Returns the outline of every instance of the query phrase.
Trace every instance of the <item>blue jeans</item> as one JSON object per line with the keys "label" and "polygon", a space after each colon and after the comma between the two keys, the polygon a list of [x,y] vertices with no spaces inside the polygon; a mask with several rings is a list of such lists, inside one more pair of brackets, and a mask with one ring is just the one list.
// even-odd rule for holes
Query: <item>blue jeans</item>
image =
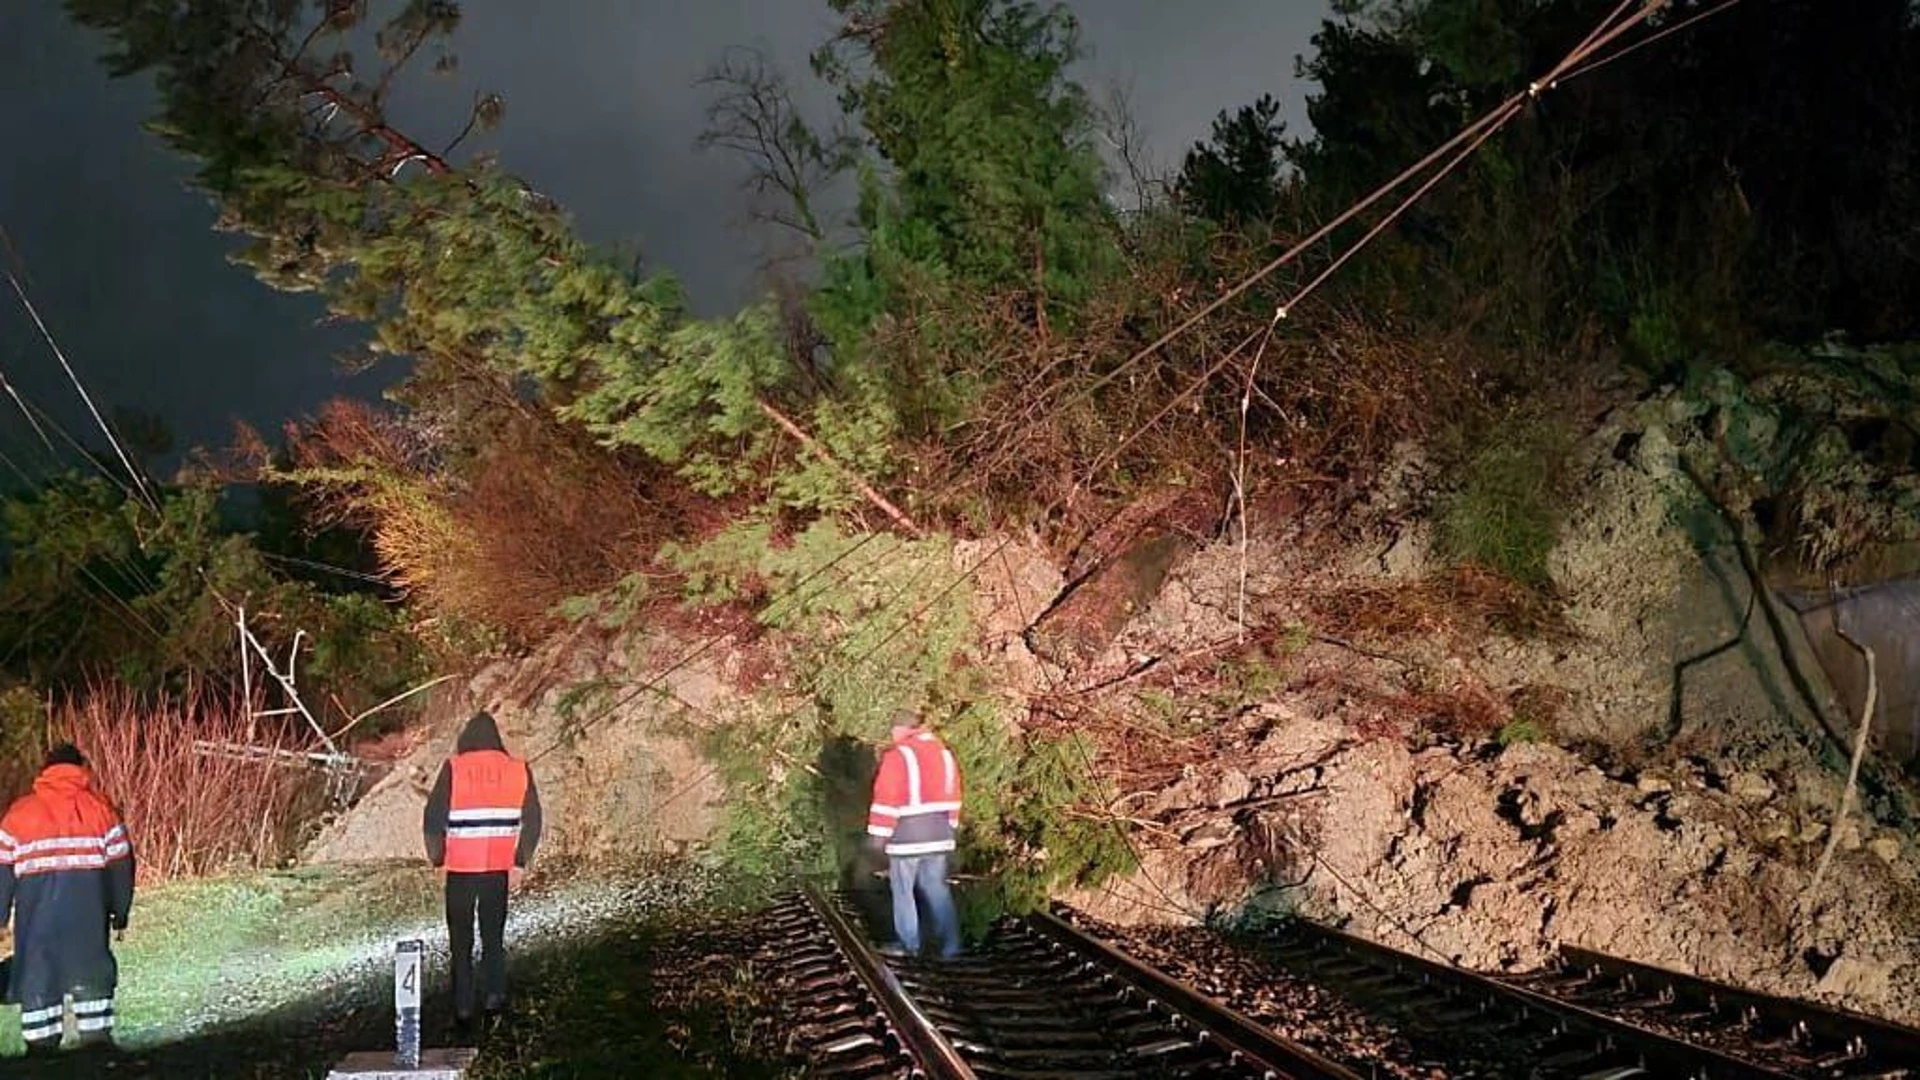
{"label": "blue jeans", "polygon": [[921,944],[919,912],[916,897],[925,899],[932,931],[938,940],[942,957],[952,958],[960,952],[959,921],[946,876],[948,857],[946,853],[928,855],[890,857],[889,874],[895,934],[901,946],[909,953],[918,954]]}

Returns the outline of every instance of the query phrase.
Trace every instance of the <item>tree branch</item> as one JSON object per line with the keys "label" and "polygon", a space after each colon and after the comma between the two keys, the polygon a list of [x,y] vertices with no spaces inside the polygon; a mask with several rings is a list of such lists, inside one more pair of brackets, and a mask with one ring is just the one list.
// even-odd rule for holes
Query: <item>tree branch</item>
{"label": "tree branch", "polygon": [[799,427],[795,422],[764,399],[758,399],[757,404],[761,412],[768,417],[843,477],[868,501],[916,538],[925,537],[924,530],[895,505],[864,480],[832,456],[825,447]]}
{"label": "tree branch", "polygon": [[1875,652],[1846,632],[1837,607],[1833,610],[1833,623],[1837,636],[1864,656],[1867,669],[1867,689],[1853,749],[1847,782],[1825,847],[1818,861],[1806,894],[1810,899],[1817,894],[1839,842],[1840,831],[1855,801],[1859,776],[1868,742],[1877,701],[1877,675]]}

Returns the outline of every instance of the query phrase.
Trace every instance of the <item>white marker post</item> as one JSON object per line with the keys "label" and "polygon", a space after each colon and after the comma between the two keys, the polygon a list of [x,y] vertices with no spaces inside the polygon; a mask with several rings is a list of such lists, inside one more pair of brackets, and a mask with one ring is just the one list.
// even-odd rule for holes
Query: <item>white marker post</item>
{"label": "white marker post", "polygon": [[425,942],[414,938],[397,942],[394,957],[394,996],[396,1016],[396,1046],[394,1052],[374,1051],[354,1053],[329,1072],[329,1080],[461,1080],[478,1055],[472,1048],[422,1050],[422,994],[424,978]]}
{"label": "white marker post", "polygon": [[396,947],[394,987],[397,1033],[395,1064],[402,1069],[413,1069],[419,1067],[421,1054],[421,986],[424,962],[424,942],[417,939],[401,941]]}

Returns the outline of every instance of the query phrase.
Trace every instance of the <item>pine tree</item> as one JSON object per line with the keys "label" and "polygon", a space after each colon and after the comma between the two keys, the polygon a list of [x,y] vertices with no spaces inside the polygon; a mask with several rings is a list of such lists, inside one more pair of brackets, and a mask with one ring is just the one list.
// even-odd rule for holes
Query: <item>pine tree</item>
{"label": "pine tree", "polygon": [[864,127],[873,151],[888,167],[884,184],[875,176],[862,195],[861,219],[869,237],[893,257],[985,289],[1027,289],[1040,305],[1071,305],[1086,298],[1113,260],[1112,223],[1104,199],[1105,172],[1093,144],[1093,112],[1084,93],[1065,73],[1077,54],[1077,25],[1065,7],[994,0],[830,0],[847,24],[835,44],[816,53],[816,70],[840,89],[842,107]]}
{"label": "pine tree", "polygon": [[1223,110],[1213,123],[1211,141],[1197,144],[1186,154],[1174,193],[1187,213],[1228,226],[1270,222],[1279,209],[1281,162],[1285,125],[1278,119],[1279,103],[1270,95],[1262,95],[1258,100],[1231,113]]}
{"label": "pine tree", "polygon": [[393,396],[439,427],[447,462],[456,465],[484,443],[500,411],[527,409],[531,399],[621,445],[632,445],[691,471],[710,489],[726,489],[757,473],[771,445],[761,406],[787,379],[767,311],[759,307],[711,325],[690,319],[676,283],[663,275],[640,282],[581,242],[557,205],[479,156],[460,162],[453,155],[471,133],[500,122],[505,103],[483,94],[453,138],[435,148],[395,128],[386,120],[385,101],[409,64],[433,52],[442,71],[453,67],[444,41],[458,20],[458,7],[443,0],[409,0],[374,34],[381,68],[369,77],[347,45],[370,5],[332,0],[314,6],[282,0],[70,0],[73,17],[106,33],[117,49],[106,62],[116,76],[153,72],[163,101],[154,128],[176,149],[199,161],[198,183],[221,204],[220,227],[253,238],[237,258],[275,289],[320,292],[333,312],[371,325],[370,353],[407,357],[413,368]]}

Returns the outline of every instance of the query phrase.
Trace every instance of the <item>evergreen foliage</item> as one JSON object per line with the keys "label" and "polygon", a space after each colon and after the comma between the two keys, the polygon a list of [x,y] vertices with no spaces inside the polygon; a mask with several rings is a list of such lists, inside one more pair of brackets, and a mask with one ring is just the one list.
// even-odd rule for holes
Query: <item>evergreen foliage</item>
{"label": "evergreen foliage", "polygon": [[1227,226],[1272,222],[1280,207],[1282,158],[1285,125],[1279,118],[1280,104],[1270,95],[1263,96],[1231,113],[1223,110],[1213,123],[1211,141],[1196,144],[1185,157],[1174,193],[1186,213]]}
{"label": "evergreen foliage", "polygon": [[[1876,341],[1920,334],[1916,270],[1916,97],[1920,36],[1905,0],[1868,0],[1839,18],[1815,0],[1785,1],[1717,16],[1547,94],[1410,217],[1389,243],[1404,256],[1375,258],[1373,278],[1397,269],[1394,294],[1441,320],[1476,311],[1493,342],[1519,343],[1535,358],[1561,350],[1596,312],[1615,333],[1647,334],[1657,321],[1677,351],[1733,350],[1752,334],[1806,341],[1836,329]],[[1321,85],[1308,100],[1314,135],[1287,150],[1306,192],[1324,213],[1378,184],[1547,68],[1614,7],[1589,0],[1351,0],[1323,27],[1301,72]],[[1662,27],[1699,11],[1683,3],[1661,15]]]}
{"label": "evergreen foliage", "polygon": [[853,538],[826,521],[813,525],[784,544],[775,544],[764,521],[736,525],[700,546],[670,553],[688,573],[689,598],[701,606],[769,594],[780,597],[760,610],[758,621],[794,644],[784,663],[802,686],[763,697],[759,714],[714,731],[716,753],[729,768],[729,785],[744,797],[730,802],[726,852],[742,867],[826,873],[850,861],[863,838],[875,750],[883,745],[895,710],[919,710],[954,750],[966,779],[960,870],[988,876],[994,884],[988,909],[1031,910],[1057,886],[1093,880],[1127,867],[1130,851],[1110,822],[1069,814],[1070,808],[1101,800],[1088,746],[1016,735],[1009,709],[986,678],[970,609],[973,591],[961,577],[947,539]]}
{"label": "evergreen foliage", "polygon": [[[1863,0],[1839,20],[1814,0],[1734,12],[1548,93],[1283,325],[1272,314],[1291,294],[1279,274],[1162,344],[1163,333],[1537,75],[1616,5],[1610,0],[1342,0],[1313,42],[1308,136],[1288,138],[1271,96],[1222,113],[1161,200],[1123,218],[1109,208],[1093,109],[1072,77],[1077,28],[1067,7],[1009,0],[827,0],[842,28],[814,58],[850,125],[824,135],[803,123],[765,69],[733,69],[712,131],[765,129],[778,144],[705,139],[761,156],[760,192],[781,194],[821,273],[805,299],[753,304],[725,319],[694,319],[671,276],[639,278],[581,240],[560,208],[463,143],[505,116],[498,96],[484,96],[443,145],[390,126],[384,104],[410,62],[444,53],[459,9],[441,0],[67,0],[76,19],[107,34],[115,75],[152,74],[163,103],[153,129],[197,165],[224,228],[250,238],[238,257],[272,288],[320,293],[334,313],[369,326],[369,353],[408,359],[391,442],[373,429],[277,471],[330,501],[330,519],[368,530],[385,566],[433,613],[528,633],[542,618],[635,611],[656,568],[678,574],[701,605],[780,600],[757,614],[804,678],[805,702],[771,701],[713,733],[735,789],[731,852],[761,866],[825,864],[866,749],[896,706],[930,709],[972,778],[966,860],[994,872],[1013,903],[1126,865],[1125,845],[1089,805],[1103,802],[1084,744],[1023,738],[970,655],[976,634],[946,539],[850,538],[848,471],[891,490],[925,524],[1039,531],[1068,548],[1117,506],[1172,488],[1215,503],[1231,482],[1351,491],[1394,443],[1469,430],[1438,523],[1444,552],[1538,586],[1557,532],[1564,431],[1513,418],[1616,352],[1657,378],[1682,378],[1730,424],[1731,482],[1783,501],[1809,561],[1828,566],[1872,537],[1910,533],[1909,480],[1887,463],[1859,469],[1859,432],[1913,426],[1831,385],[1910,389],[1904,351],[1808,348],[1832,329],[1872,343],[1920,335],[1915,110],[1920,37],[1906,0]],[[212,625],[175,567],[210,558],[233,589],[271,587],[243,545],[210,530],[192,492],[169,502],[176,556],[160,558],[103,491],[59,488],[12,511],[18,571],[5,587],[18,624],[104,635],[69,598],[84,566],[183,641]],[[542,467],[590,439],[602,452],[549,502],[628,488],[660,524],[593,545],[600,522],[500,495],[535,483],[499,449],[502,431],[522,433]],[[534,533],[574,537],[541,553],[548,579],[518,598],[489,593]],[[139,657],[127,677],[163,683],[183,669],[185,646],[131,655],[121,637],[96,636],[84,656]],[[820,216],[817,186],[847,170],[860,185],[851,243]],[[22,652],[42,680],[70,663],[34,636]],[[1801,375],[1786,380],[1756,340],[1785,340]],[[769,419],[777,410],[816,440],[805,450]],[[359,597],[335,613],[347,626],[375,615]],[[371,32],[377,58],[363,70],[352,48]],[[1336,252],[1373,223],[1363,218],[1333,237]],[[114,577],[126,561],[156,580]]]}
{"label": "evergreen foliage", "polygon": [[251,627],[272,649],[285,649],[301,631],[311,647],[301,658],[300,670],[325,683],[350,707],[366,707],[406,688],[419,675],[420,659],[399,611],[367,592],[327,592],[272,569],[250,535],[235,531],[222,519],[220,493],[206,484],[163,492],[158,521],[150,510],[98,477],[61,477],[36,490],[10,496],[0,508],[8,559],[0,585],[0,646],[7,677],[44,690],[79,691],[104,678],[141,692],[184,690],[198,675],[233,676],[238,646],[230,604],[244,604],[252,612]]}
{"label": "evergreen foliage", "polygon": [[1064,6],[992,0],[897,4],[888,0],[829,0],[848,23],[838,42],[816,54],[816,69],[841,92],[841,105],[865,130],[873,150],[890,168],[887,185],[872,177],[863,185],[860,214],[865,233],[885,246],[874,266],[895,258],[926,273],[991,291],[1022,289],[1042,308],[1083,301],[1112,264],[1113,229],[1103,201],[1104,170],[1093,144],[1093,112],[1084,93],[1065,73],[1078,54],[1076,22]]}

